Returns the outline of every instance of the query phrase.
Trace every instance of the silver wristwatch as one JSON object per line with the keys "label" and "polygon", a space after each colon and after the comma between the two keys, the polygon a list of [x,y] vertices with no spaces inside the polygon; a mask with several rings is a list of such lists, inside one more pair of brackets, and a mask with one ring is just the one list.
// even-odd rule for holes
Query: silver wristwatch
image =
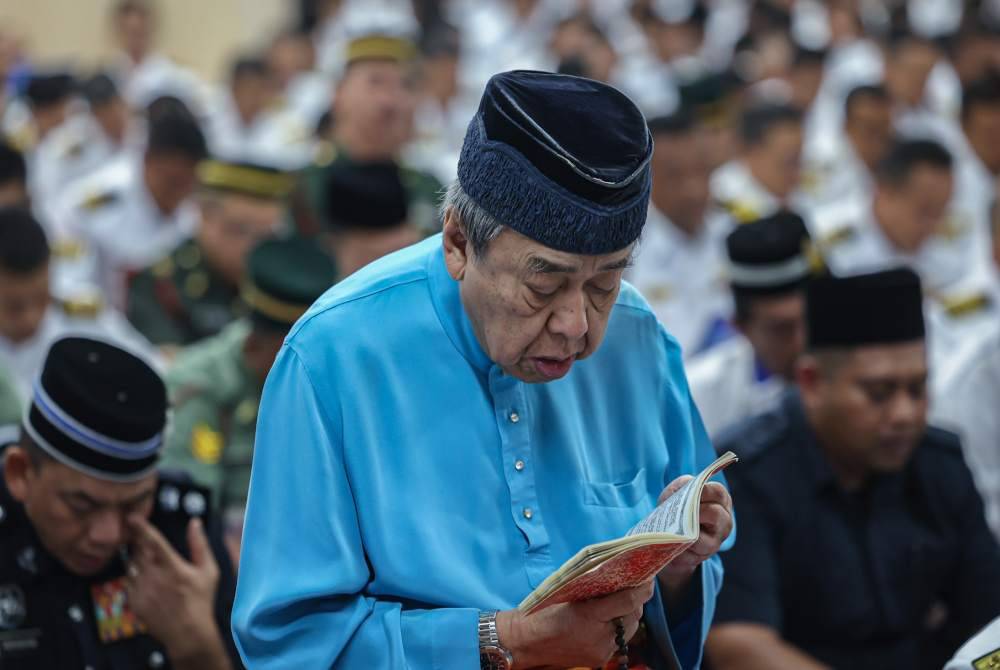
{"label": "silver wristwatch", "polygon": [[511,670],[513,666],[513,656],[500,645],[496,623],[497,611],[481,611],[479,615],[478,632],[481,670]]}

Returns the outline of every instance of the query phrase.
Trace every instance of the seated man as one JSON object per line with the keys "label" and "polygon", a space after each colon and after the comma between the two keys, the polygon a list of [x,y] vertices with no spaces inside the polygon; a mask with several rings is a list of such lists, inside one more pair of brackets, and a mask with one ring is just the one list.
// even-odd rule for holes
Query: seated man
{"label": "seated man", "polygon": [[207,492],[174,476],[157,473],[156,466],[167,418],[167,393],[159,376],[140,359],[105,342],[72,336],[55,342],[47,355],[17,442],[4,450],[0,498],[0,661],[4,670],[104,668],[174,668],[218,670],[235,667],[228,621],[234,589],[233,573],[207,509]]}
{"label": "seated man", "polygon": [[[605,664],[645,624],[644,640],[632,642],[653,664],[697,668],[721,576],[717,554],[732,527],[729,496],[721,482],[710,482],[701,497],[701,538],[657,575],[607,597],[561,604],[526,616],[516,605],[584,545],[621,536],[650,511],[667,483],[706,467],[715,457],[686,386],[679,348],[635,291],[620,280],[645,222],[649,198],[651,141],[645,120],[635,105],[617,90],[588,79],[516,70],[492,77],[466,137],[457,175],[445,201],[443,233],[366,266],[326,292],[292,328],[268,377],[261,400],[233,628],[243,658],[256,670],[268,668],[466,668],[593,667]],[[275,578],[280,564],[296,568]]]}
{"label": "seated man", "polygon": [[197,199],[200,219],[193,237],[133,279],[128,288],[127,313],[130,322],[156,345],[186,345],[217,334],[228,324],[246,313],[246,307],[240,299],[240,284],[245,273],[245,258],[256,243],[279,233],[284,202],[292,187],[292,177],[270,166],[210,160],[199,164]]}
{"label": "seated man", "polygon": [[811,272],[808,244],[809,236],[802,219],[793,213],[782,211],[764,219],[741,225],[726,238],[726,245],[729,262],[728,274],[735,307],[734,326],[737,332],[718,345],[691,360],[687,368],[691,390],[709,435],[715,439],[725,429],[745,419],[773,408],[794,379],[796,361],[805,346],[805,308],[804,289]]}
{"label": "seated man", "polygon": [[185,469],[200,483],[210,488],[215,502],[224,516],[227,544],[235,559],[239,553],[239,544],[250,474],[257,414],[262,386],[284,338],[294,323],[306,310],[337,279],[334,262],[312,242],[299,238],[284,240],[266,240],[251,252],[242,294],[249,311],[249,317],[235,321],[217,335],[182,350],[168,372],[166,379],[173,405],[173,423],[164,453],[164,464]]}
{"label": "seated man", "polygon": [[731,476],[734,499],[739,501],[740,530],[733,550],[725,556],[726,578],[706,650],[715,669],[849,668],[859,670],[894,668],[940,669],[956,648],[1000,611],[1000,551],[985,522],[983,509],[955,435],[926,425],[926,354],[920,280],[910,269],[896,269],[848,278],[816,278],[807,289],[808,349],[798,364],[798,392],[789,393],[779,408],[745,424],[717,447],[736,450],[743,459]]}

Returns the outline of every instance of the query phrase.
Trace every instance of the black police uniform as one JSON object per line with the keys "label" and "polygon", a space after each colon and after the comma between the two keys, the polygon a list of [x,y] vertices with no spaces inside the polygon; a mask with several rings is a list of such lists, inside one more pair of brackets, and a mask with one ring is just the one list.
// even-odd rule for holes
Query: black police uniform
{"label": "black police uniform", "polygon": [[[45,550],[20,504],[13,500],[0,477],[0,649],[0,669],[5,670],[133,670],[141,668],[171,668],[165,648],[151,636],[131,629],[127,620],[119,616],[113,604],[115,594],[121,594],[122,582],[115,582],[125,575],[124,562],[117,556],[102,573],[92,577],[80,577],[69,572]],[[151,521],[179,552],[187,557],[186,530],[188,521],[193,515],[205,519],[211,547],[221,570],[215,605],[215,620],[234,667],[242,667],[230,631],[230,613],[235,591],[235,576],[217,525],[206,517],[208,499],[206,490],[192,484],[186,475],[162,471]],[[104,642],[99,631],[103,627],[106,632]]]}
{"label": "black police uniform", "polygon": [[954,434],[929,427],[903,472],[874,476],[862,490],[851,494],[840,487],[809,426],[797,392],[792,391],[776,409],[720,436],[718,449],[738,452],[742,463],[727,472],[739,525],[735,547],[722,555],[726,578],[717,605],[715,623],[751,622],[776,629],[786,641],[832,667],[855,670],[940,668],[961,643],[1000,612],[1000,549],[986,526],[982,505]]}

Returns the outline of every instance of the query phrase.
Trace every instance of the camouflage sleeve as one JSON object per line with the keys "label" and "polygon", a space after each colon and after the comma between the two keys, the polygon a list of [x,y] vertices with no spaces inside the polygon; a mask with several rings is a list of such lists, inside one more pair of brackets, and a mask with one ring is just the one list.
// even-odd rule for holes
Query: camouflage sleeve
{"label": "camouflage sleeve", "polygon": [[188,384],[176,383],[169,374],[167,379],[173,410],[171,423],[162,457],[162,466],[185,470],[200,484],[211,489],[213,500],[218,501],[221,494],[223,475],[221,460],[224,448],[224,438],[221,428],[221,418],[217,406],[201,387]]}
{"label": "camouflage sleeve", "polygon": [[157,346],[170,344],[179,345],[186,343],[185,333],[164,307],[157,292],[157,280],[148,272],[143,272],[134,278],[130,284],[128,293],[126,315],[131,324],[152,343]]}

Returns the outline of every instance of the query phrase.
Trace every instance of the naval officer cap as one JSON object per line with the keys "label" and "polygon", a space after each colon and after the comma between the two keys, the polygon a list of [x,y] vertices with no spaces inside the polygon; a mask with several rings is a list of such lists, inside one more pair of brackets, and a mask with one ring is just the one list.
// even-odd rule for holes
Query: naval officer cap
{"label": "naval officer cap", "polygon": [[806,291],[807,303],[808,344],[810,349],[851,347],[912,342],[924,339],[923,298],[919,276],[907,267],[847,277],[824,276],[810,282]]}
{"label": "naval officer cap", "polygon": [[84,337],[65,337],[53,343],[46,357],[23,421],[23,428],[33,442],[54,459],[94,477],[118,481],[131,481],[145,476],[155,468],[163,438],[167,415],[167,394],[163,381],[148,364],[136,356],[109,343]]}
{"label": "naval officer cap", "polygon": [[572,253],[596,255],[623,249],[638,238],[645,222],[649,196],[652,141],[644,117],[630,99],[613,87],[586,78],[531,71],[512,71],[494,75],[487,84],[477,113],[468,127],[458,165],[458,179],[463,191],[478,205],[500,223],[552,249]]}
{"label": "naval officer cap", "polygon": [[734,292],[746,295],[770,295],[789,292],[803,288],[812,273],[810,237],[803,219],[791,211],[780,211],[770,216],[740,225],[727,236],[726,243],[728,262],[727,272],[730,284]]}

